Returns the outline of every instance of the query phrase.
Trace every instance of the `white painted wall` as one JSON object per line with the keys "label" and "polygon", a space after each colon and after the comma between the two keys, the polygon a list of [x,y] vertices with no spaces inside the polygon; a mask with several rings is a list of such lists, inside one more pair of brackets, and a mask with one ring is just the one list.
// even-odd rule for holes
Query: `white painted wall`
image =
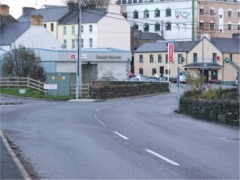
{"label": "white painted wall", "polygon": [[50,49],[54,49],[56,50],[61,49],[61,43],[48,31],[43,27],[41,26],[31,26],[28,30],[21,35],[12,45],[16,44],[15,45],[17,46],[22,45],[26,47],[27,48],[37,48]]}

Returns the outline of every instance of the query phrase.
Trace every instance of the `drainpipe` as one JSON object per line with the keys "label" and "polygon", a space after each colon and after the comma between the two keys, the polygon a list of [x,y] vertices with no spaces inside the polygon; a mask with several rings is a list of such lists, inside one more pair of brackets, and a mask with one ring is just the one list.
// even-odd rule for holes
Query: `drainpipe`
{"label": "drainpipe", "polygon": [[195,26],[194,22],[195,24],[195,18],[194,20],[195,16],[195,13],[194,8],[195,10],[194,1],[195,0],[192,0],[192,41],[196,40],[195,39]]}

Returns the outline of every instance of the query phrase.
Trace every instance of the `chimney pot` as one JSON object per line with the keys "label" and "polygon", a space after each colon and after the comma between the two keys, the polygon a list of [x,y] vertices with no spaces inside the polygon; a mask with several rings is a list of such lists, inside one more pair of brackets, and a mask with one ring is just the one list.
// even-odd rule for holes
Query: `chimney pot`
{"label": "chimney pot", "polygon": [[0,6],[0,14],[4,16],[9,16],[9,6],[4,4],[3,4],[1,5]]}

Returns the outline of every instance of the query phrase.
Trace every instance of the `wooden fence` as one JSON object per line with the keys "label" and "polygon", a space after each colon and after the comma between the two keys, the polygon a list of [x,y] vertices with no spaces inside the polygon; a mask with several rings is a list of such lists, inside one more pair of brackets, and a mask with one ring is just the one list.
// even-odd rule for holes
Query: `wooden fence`
{"label": "wooden fence", "polygon": [[[81,93],[83,97],[89,97],[89,93],[90,83],[86,84],[82,84],[81,87],[79,84],[78,90],[78,94],[80,94]],[[71,94],[72,96],[76,95],[76,84],[71,84]]]}
{"label": "wooden fence", "polygon": [[3,88],[31,88],[31,89],[46,93],[45,89],[44,88],[44,83],[35,80],[28,77],[3,77],[5,78],[0,78],[0,87]]}

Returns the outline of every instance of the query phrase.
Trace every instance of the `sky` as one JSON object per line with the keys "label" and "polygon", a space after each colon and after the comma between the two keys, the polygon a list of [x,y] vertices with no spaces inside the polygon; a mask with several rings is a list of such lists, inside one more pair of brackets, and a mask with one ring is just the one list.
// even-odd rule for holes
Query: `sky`
{"label": "sky", "polygon": [[41,8],[43,4],[56,5],[64,5],[63,2],[65,0],[0,0],[1,5],[2,4],[5,4],[9,6],[10,8],[10,13],[13,17],[17,19],[17,18],[21,16],[22,12],[22,7],[32,7]]}

